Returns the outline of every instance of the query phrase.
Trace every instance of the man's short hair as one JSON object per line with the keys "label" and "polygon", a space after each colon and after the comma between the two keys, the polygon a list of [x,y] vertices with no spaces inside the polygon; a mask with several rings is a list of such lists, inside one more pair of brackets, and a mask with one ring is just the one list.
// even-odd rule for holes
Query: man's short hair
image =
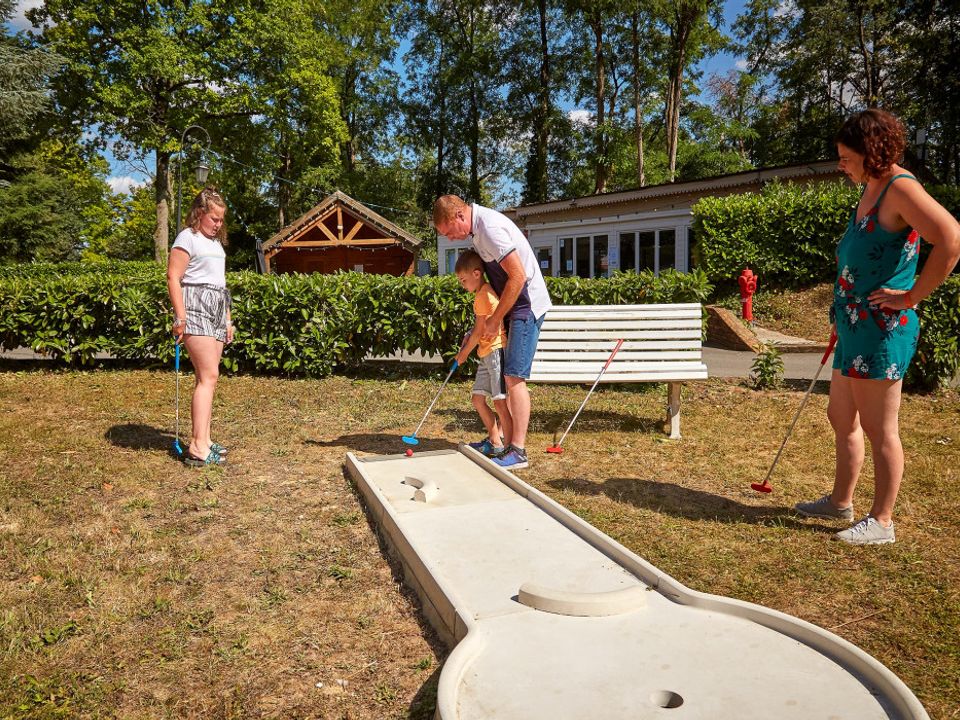
{"label": "man's short hair", "polygon": [[454,218],[457,212],[464,210],[468,207],[464,200],[456,195],[445,195],[438,198],[435,202],[433,208],[433,220],[434,226],[439,224],[448,222]]}
{"label": "man's short hair", "polygon": [[478,253],[472,249],[466,249],[458,256],[455,266],[456,273],[478,270],[484,271],[484,265],[482,260]]}

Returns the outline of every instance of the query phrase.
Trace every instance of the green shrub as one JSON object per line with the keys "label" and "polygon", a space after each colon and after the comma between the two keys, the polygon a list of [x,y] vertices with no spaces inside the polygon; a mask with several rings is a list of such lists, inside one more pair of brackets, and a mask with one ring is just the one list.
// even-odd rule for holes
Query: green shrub
{"label": "green shrub", "polygon": [[857,189],[839,181],[801,186],[774,182],[764,187],[760,193],[749,193],[700,199],[693,207],[695,236],[698,240],[697,253],[700,267],[712,283],[734,284],[741,271],[748,266],[768,285],[798,286],[833,279],[835,271],[835,248],[845,230],[858,196]]}
{"label": "green shrub", "polygon": [[762,349],[756,356],[752,364],[749,379],[751,386],[759,390],[775,389],[781,386],[783,380],[784,364],[780,350],[771,345],[763,345]]}
{"label": "green shrub", "polygon": [[932,390],[951,382],[960,372],[960,348],[957,341],[960,336],[960,276],[955,275],[950,277],[918,306],[920,325],[920,335],[916,354],[908,370],[905,381],[908,386],[924,390]]}
{"label": "green shrub", "polygon": [[[357,366],[367,355],[386,356],[401,351],[439,354],[449,363],[473,321],[472,302],[452,275],[416,278],[344,273],[332,275],[259,275],[248,271],[226,276],[234,300],[232,318],[237,326],[237,338],[224,354],[224,366],[229,370],[325,376],[338,367]],[[35,277],[0,277],[0,346],[8,350],[23,345],[68,363],[89,364],[100,351],[124,359],[171,361],[174,349],[169,330],[170,314],[164,275],[155,267],[141,274],[79,273],[68,275],[35,271]],[[667,272],[655,279],[651,273],[621,273],[608,280],[547,279],[554,302],[565,304],[618,304],[652,302],[703,302],[711,291],[704,275]]]}
{"label": "green shrub", "polygon": [[39,262],[4,264],[0,265],[0,279],[9,278],[44,278],[99,274],[120,274],[134,276],[162,275],[166,270],[159,263],[151,261],[130,261],[104,260],[93,262],[74,261],[68,262]]}

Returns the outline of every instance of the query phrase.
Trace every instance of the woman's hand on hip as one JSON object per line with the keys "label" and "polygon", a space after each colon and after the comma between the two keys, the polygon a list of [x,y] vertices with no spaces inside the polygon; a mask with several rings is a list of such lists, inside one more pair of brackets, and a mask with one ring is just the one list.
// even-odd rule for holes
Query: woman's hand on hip
{"label": "woman's hand on hip", "polygon": [[885,288],[881,288],[872,292],[868,298],[869,304],[892,310],[903,310],[911,308],[915,305],[910,296],[909,291]]}

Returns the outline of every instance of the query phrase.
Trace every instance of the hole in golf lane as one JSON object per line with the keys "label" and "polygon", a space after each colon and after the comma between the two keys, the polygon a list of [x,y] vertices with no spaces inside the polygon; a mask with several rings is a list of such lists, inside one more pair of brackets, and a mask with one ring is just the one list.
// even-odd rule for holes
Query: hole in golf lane
{"label": "hole in golf lane", "polygon": [[650,699],[651,703],[658,707],[672,709],[680,707],[683,703],[683,697],[673,691],[665,690],[652,692]]}

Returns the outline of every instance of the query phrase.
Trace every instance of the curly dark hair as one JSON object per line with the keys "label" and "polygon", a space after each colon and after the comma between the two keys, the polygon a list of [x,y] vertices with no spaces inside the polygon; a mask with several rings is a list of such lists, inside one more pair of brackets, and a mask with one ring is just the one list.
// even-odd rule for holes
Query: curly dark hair
{"label": "curly dark hair", "polygon": [[879,177],[885,174],[891,166],[901,160],[906,146],[906,131],[900,120],[890,113],[879,109],[869,109],[850,116],[843,124],[834,141],[843,145],[864,156],[864,171],[872,177]]}

